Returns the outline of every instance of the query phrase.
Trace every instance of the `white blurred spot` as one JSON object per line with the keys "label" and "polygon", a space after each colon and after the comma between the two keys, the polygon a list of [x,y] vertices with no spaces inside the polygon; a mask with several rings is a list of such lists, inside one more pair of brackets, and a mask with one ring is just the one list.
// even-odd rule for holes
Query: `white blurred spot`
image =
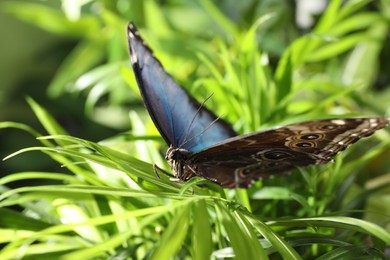
{"label": "white blurred spot", "polygon": [[326,8],[328,1],[329,0],[296,0],[296,7],[297,5],[296,14],[296,22],[299,27],[304,29],[309,27],[313,25],[314,21],[313,17],[311,17],[315,14],[318,14],[324,11]]}
{"label": "white blurred spot", "polygon": [[346,124],[344,120],[340,119],[341,120],[334,119],[336,120],[331,120],[331,122],[337,125],[345,125]]}

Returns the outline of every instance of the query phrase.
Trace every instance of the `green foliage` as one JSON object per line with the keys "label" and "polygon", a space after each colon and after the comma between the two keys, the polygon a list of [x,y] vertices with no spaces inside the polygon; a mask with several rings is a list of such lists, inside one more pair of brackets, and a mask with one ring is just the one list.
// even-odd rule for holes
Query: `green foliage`
{"label": "green foliage", "polygon": [[[277,33],[269,29],[283,21],[279,8],[271,12],[254,12],[270,1],[252,1],[248,8],[239,9],[235,23],[222,10],[226,6],[209,1],[169,1],[160,7],[156,1],[86,1],[75,9],[64,3],[62,10],[37,3],[7,2],[2,5],[4,10],[47,31],[80,39],[79,43],[67,57],[48,88],[48,95],[58,98],[65,93],[86,93],[86,112],[93,118],[99,107],[105,109],[128,102],[132,105],[129,117],[132,127],[130,131],[97,143],[70,136],[48,112],[31,98],[26,99],[45,130],[43,134],[22,123],[1,122],[0,127],[22,130],[37,138],[40,146],[25,148],[8,156],[6,160],[15,160],[15,155],[39,150],[67,169],[67,173],[35,171],[15,173],[1,178],[0,213],[0,259],[33,258],[40,257],[68,259],[199,259],[236,257],[240,259],[272,258],[301,259],[363,258],[386,259],[385,250],[390,243],[389,169],[390,137],[388,132],[382,130],[369,140],[358,143],[336,158],[336,163],[297,171],[292,175],[258,182],[248,189],[226,190],[205,180],[194,178],[186,183],[179,183],[153,170],[153,163],[167,170],[160,150],[165,147],[144,111],[138,108],[139,95],[127,56],[125,27],[129,16],[141,29],[141,33],[167,70],[200,101],[214,93],[207,106],[230,121],[238,132],[245,133],[284,123],[333,116],[385,114],[389,107],[390,90],[375,91],[380,52],[385,44],[385,34],[388,30],[388,14],[368,11],[368,0],[332,1],[311,32],[288,42],[281,42],[269,49],[260,49]],[[51,183],[9,189],[9,185],[25,179],[51,181]],[[382,0],[381,6],[390,8],[390,1]],[[22,207],[22,211],[13,211],[12,206]],[[276,52],[275,46],[288,46]],[[276,57],[278,61],[276,65],[271,62]],[[183,24],[183,13],[188,20]]]}

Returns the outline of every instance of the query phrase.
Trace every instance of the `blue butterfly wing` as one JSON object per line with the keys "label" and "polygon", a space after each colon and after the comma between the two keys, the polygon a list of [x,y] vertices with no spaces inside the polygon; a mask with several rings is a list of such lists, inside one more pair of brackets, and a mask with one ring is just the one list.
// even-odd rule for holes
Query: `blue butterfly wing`
{"label": "blue butterfly wing", "polygon": [[160,62],[156,59],[151,50],[144,42],[133,24],[129,22],[128,29],[128,40],[131,60],[134,73],[145,105],[154,123],[168,145],[188,150],[192,152],[197,152],[231,137],[236,136],[235,132],[229,124],[219,118],[189,95],[164,69]]}

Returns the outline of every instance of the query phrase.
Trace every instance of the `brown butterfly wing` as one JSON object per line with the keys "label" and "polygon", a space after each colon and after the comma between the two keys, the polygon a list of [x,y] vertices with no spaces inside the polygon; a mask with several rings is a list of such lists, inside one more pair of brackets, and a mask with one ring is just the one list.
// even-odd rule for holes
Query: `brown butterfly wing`
{"label": "brown butterfly wing", "polygon": [[219,184],[223,187],[247,187],[255,180],[285,173],[299,167],[330,162],[333,156],[361,138],[369,136],[378,130],[385,127],[389,122],[388,118],[382,117],[368,118],[328,119],[293,124],[282,127],[231,138],[223,142],[194,154],[191,159],[191,163],[199,176],[209,179]]}

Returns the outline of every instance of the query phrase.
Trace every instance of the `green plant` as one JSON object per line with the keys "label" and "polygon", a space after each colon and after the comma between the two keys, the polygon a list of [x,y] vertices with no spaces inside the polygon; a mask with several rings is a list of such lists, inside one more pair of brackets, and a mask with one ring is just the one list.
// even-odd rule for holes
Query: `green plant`
{"label": "green plant", "polygon": [[[26,148],[10,155],[8,159],[24,152],[41,151],[68,169],[69,173],[37,172],[22,172],[0,178],[3,191],[0,197],[0,243],[5,244],[0,253],[0,258],[5,259],[41,256],[67,259],[114,258],[137,258],[165,259],[172,258],[201,259],[235,256],[239,259],[282,257],[287,259],[353,257],[386,258],[384,251],[390,243],[390,235],[388,225],[390,210],[388,202],[375,209],[371,199],[384,200],[390,183],[387,179],[379,185],[374,182],[389,175],[376,176],[372,161],[388,173],[390,138],[388,132],[383,131],[349,149],[337,158],[334,164],[300,170],[292,175],[258,182],[249,189],[225,190],[202,179],[194,178],[186,183],[174,182],[164,175],[156,176],[152,163],[167,167],[159,151],[164,145],[150,121],[141,117],[145,113],[137,106],[130,114],[132,130],[98,143],[70,136],[44,108],[28,97],[28,102],[47,133],[40,133],[21,123],[1,122],[0,127],[21,129],[38,138],[41,146]],[[383,35],[388,25],[383,14],[361,10],[371,1],[332,1],[311,33],[298,38],[289,45],[275,68],[270,65],[268,54],[259,50],[256,38],[257,32],[275,19],[275,15],[268,13],[254,20],[246,31],[229,21],[210,1],[202,0],[203,14],[196,10],[193,18],[196,22],[200,16],[216,22],[222,32],[211,40],[200,40],[190,43],[195,37],[185,37],[171,29],[153,1],[146,1],[143,5],[149,15],[141,18],[147,26],[141,31],[164,65],[201,101],[214,92],[207,105],[234,125],[239,132],[245,133],[278,124],[327,116],[333,114],[383,114],[389,103],[374,102],[380,97],[389,96],[388,91],[374,92],[373,85],[377,71],[374,65],[384,41]],[[125,19],[106,4],[101,11],[104,26],[100,29],[97,16],[82,15],[74,24],[59,13],[36,4],[29,7],[9,4],[7,9],[24,18],[49,17],[57,22],[50,25],[55,32],[71,33],[84,39],[64,64],[48,89],[52,96],[61,95],[67,83],[73,82],[72,92],[88,88],[87,109],[92,116],[104,92],[110,94],[109,104],[118,104],[123,97],[115,93],[131,92],[133,96],[125,95],[131,102],[138,99],[136,87],[126,54],[124,42]],[[26,179],[53,180],[61,183],[9,189],[4,185]],[[168,52],[175,45],[191,46],[191,54]],[[370,216],[363,206],[366,202],[373,211]],[[20,212],[7,208],[16,205],[24,209]],[[130,85],[133,92],[117,86],[125,86]],[[353,62],[364,57],[364,63]],[[50,26],[35,19],[43,27]],[[107,60],[107,64],[99,65],[102,60]],[[383,5],[390,6],[386,0]]]}

